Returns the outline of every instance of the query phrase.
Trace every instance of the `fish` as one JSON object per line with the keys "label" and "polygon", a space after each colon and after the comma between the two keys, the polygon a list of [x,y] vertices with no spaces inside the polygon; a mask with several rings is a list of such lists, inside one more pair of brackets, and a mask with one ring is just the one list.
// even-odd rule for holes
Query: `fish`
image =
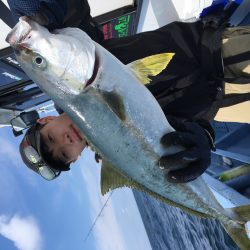
{"label": "fish", "polygon": [[51,31],[26,17],[21,17],[15,27],[7,36],[6,41],[11,45],[20,64],[25,73],[62,109],[67,113],[83,133],[92,149],[100,155],[103,160],[101,178],[103,182],[102,194],[113,188],[127,186],[141,190],[167,203],[181,208],[191,213],[209,218],[218,219],[232,238],[241,249],[250,249],[250,241],[247,235],[246,223],[250,218],[250,205],[224,209],[219,203],[203,179],[202,176],[188,183],[169,183],[165,177],[165,172],[159,168],[158,163],[161,156],[175,153],[183,149],[179,146],[163,147],[160,142],[161,137],[165,134],[173,131],[157,101],[144,85],[150,81],[150,77],[158,74],[165,69],[175,53],[160,54],[125,65],[123,64],[103,47],[95,42],[83,31],[77,28],[65,28]]}

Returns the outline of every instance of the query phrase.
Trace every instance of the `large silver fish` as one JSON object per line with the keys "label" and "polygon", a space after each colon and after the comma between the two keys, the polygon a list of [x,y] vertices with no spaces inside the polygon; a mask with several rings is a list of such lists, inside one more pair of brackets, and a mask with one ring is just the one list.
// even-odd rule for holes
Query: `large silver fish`
{"label": "large silver fish", "polygon": [[[250,244],[244,225],[250,218],[250,206],[226,210],[221,207],[201,177],[187,184],[173,184],[168,182],[164,176],[164,172],[157,166],[159,158],[164,154],[176,152],[180,148],[163,148],[159,139],[166,133],[173,131],[156,100],[146,88],[138,79],[144,79],[146,74],[154,74],[155,69],[138,72],[123,64],[102,47],[94,42],[82,31],[76,28],[68,28],[55,31],[51,33],[45,28],[26,18],[21,18],[19,22],[9,34],[7,40],[14,49],[18,60],[26,74],[68,114],[81,130],[91,145],[116,172],[131,180],[131,186],[136,186],[175,205],[186,209],[192,212],[220,220],[235,242],[243,249],[250,249]],[[155,57],[161,59],[161,54]],[[140,68],[138,61],[135,65]]]}

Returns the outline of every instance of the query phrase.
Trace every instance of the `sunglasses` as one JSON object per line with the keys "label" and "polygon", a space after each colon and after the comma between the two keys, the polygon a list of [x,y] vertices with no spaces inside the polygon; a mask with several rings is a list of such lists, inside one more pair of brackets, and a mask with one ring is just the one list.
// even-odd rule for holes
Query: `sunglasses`
{"label": "sunglasses", "polygon": [[56,178],[60,175],[61,171],[55,170],[47,165],[42,158],[39,153],[30,143],[27,137],[23,140],[22,147],[23,155],[25,159],[25,163],[33,170],[42,176],[44,179],[48,180],[52,180]]}

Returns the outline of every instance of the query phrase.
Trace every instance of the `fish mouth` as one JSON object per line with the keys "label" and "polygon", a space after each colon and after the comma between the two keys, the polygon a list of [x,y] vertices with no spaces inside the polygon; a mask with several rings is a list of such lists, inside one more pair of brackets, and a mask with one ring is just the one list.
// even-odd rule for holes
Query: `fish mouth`
{"label": "fish mouth", "polygon": [[5,39],[7,43],[8,43],[14,48],[12,49],[18,50],[24,48],[28,49],[28,44],[24,42],[25,40],[29,39],[32,29],[32,28],[29,22],[30,21],[29,18],[25,17],[21,17],[20,20],[22,21],[21,23],[17,23],[16,25],[10,32]]}
{"label": "fish mouth", "polygon": [[95,61],[93,73],[91,77],[87,82],[88,83],[86,83],[84,88],[86,89],[88,87],[92,85],[97,77],[97,75],[99,71],[100,61],[98,56],[95,52]]}

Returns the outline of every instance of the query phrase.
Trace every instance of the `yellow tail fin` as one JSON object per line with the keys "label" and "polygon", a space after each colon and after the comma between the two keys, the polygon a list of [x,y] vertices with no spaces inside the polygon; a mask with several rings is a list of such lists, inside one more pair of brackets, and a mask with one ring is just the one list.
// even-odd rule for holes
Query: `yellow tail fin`
{"label": "yellow tail fin", "polygon": [[250,248],[250,240],[248,236],[249,234],[250,236],[250,229],[248,229],[246,224],[250,219],[250,205],[243,205],[245,206],[234,207],[226,210],[230,210],[235,214],[236,214],[240,221],[228,221],[230,222],[226,224],[222,223],[224,227],[227,232],[239,247],[243,250],[249,250]]}
{"label": "yellow tail fin", "polygon": [[229,224],[223,224],[224,227],[227,232],[234,241],[240,248],[240,249],[245,250],[249,250],[250,248],[250,240],[248,237],[247,232],[245,226],[239,223],[235,222],[232,221],[231,225]]}
{"label": "yellow tail fin", "polygon": [[250,205],[242,205],[244,206],[240,206],[231,208],[229,209],[231,210],[235,213],[241,218],[246,221],[250,221]]}

